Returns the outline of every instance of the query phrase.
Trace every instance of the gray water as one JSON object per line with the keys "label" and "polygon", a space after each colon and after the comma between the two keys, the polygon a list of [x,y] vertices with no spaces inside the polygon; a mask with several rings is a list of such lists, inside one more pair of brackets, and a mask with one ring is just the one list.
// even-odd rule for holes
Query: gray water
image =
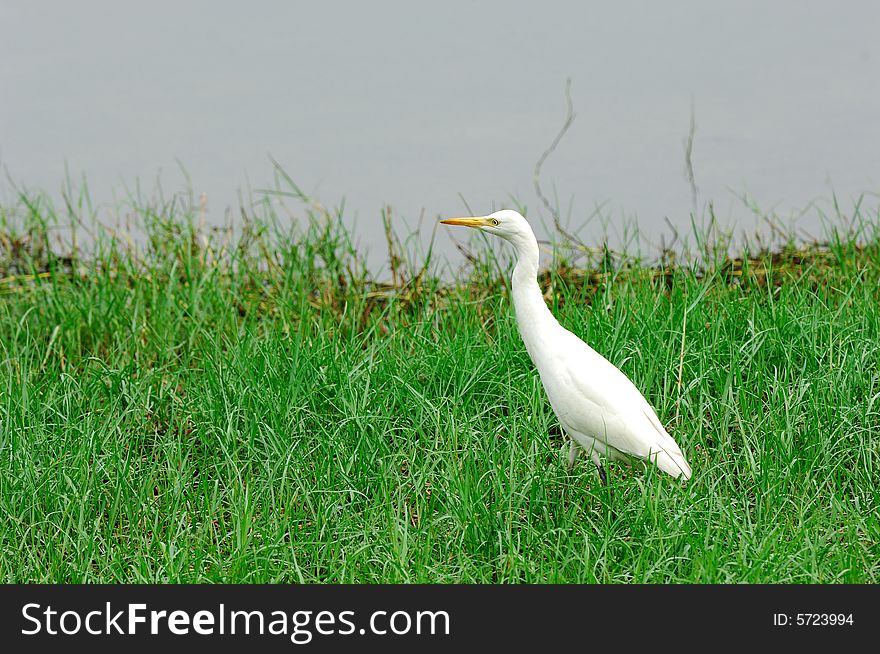
{"label": "gray water", "polygon": [[[655,236],[666,229],[664,219],[687,226],[693,198],[684,173],[684,146],[693,107],[697,125],[692,158],[700,210],[711,200],[723,223],[747,229],[757,221],[739,197],[745,194],[763,209],[789,217],[816,200],[824,207],[834,191],[846,207],[860,194],[880,192],[880,4],[873,2],[464,2],[423,3],[211,2],[31,2],[4,0],[0,6],[0,165],[16,184],[58,193],[66,173],[87,179],[95,202],[111,208],[137,180],[148,190],[158,178],[166,194],[191,186],[195,194],[207,193],[210,220],[221,223],[227,207],[238,205],[238,192],[271,184],[270,153],[310,195],[331,208],[343,200],[364,246],[381,254],[380,210],[389,203],[403,232],[419,220],[465,213],[463,197],[476,213],[518,202],[540,215],[531,177],[535,162],[564,121],[564,80],[571,78],[576,121],[544,168],[544,189],[557,194],[575,228],[599,205],[613,230],[628,219]],[[7,180],[0,182],[0,199],[10,203],[13,193]],[[438,236],[440,251],[453,252],[448,234]],[[598,239],[600,225],[591,223],[581,235]]]}

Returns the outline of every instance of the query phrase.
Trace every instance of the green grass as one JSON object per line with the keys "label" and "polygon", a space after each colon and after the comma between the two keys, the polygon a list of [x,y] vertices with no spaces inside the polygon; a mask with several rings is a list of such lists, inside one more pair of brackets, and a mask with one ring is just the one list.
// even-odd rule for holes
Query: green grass
{"label": "green grass", "polygon": [[565,468],[567,447],[517,332],[505,284],[506,264],[485,253],[452,284],[440,282],[435,267],[395,262],[394,285],[372,282],[338,218],[314,209],[293,228],[267,204],[260,220],[250,216],[240,238],[198,228],[198,207],[140,205],[130,209],[144,231],[136,249],[83,216],[75,252],[46,245],[63,219],[43,198],[22,196],[21,204],[0,211],[0,574],[6,582],[872,582],[880,580],[880,220],[857,206],[859,230],[827,228],[826,245],[752,254],[750,258],[660,269],[624,256],[565,263],[560,250],[542,281],[559,320],[614,362],[643,390],[692,463],[695,477],[684,485],[652,469],[611,465],[607,489],[583,456],[571,474]]}

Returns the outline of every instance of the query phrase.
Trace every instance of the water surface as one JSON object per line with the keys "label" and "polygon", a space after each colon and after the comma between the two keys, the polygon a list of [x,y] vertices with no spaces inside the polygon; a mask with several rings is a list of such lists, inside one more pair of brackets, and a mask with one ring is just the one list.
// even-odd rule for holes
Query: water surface
{"label": "water surface", "polygon": [[[693,199],[684,174],[683,148],[693,103],[697,126],[693,160],[701,208],[711,199],[723,221],[749,229],[756,221],[737,197],[746,193],[761,207],[787,216],[835,190],[846,206],[861,192],[880,192],[880,4],[869,2],[695,2],[676,0],[662,3],[406,2],[339,3],[273,2],[29,2],[6,0],[0,7],[0,163],[17,184],[58,192],[67,168],[75,177],[86,175],[95,201],[109,206],[138,180],[148,189],[158,177],[167,193],[187,186],[177,162],[185,165],[194,193],[207,193],[211,218],[219,223],[242,189],[264,187],[272,180],[271,153],[310,195],[333,207],[343,199],[365,245],[377,253],[385,247],[378,233],[381,207],[390,203],[401,226],[465,211],[460,195],[479,213],[517,201],[535,212],[539,206],[532,186],[533,165],[564,120],[564,81],[570,77],[577,120],[545,168],[545,187],[556,192],[577,226],[599,204],[614,228],[628,217],[651,235],[665,230],[664,218],[686,226]],[[582,234],[597,239],[602,228],[592,223]],[[8,203],[12,189],[3,181],[0,197]],[[443,234],[439,247],[451,253],[451,241]]]}

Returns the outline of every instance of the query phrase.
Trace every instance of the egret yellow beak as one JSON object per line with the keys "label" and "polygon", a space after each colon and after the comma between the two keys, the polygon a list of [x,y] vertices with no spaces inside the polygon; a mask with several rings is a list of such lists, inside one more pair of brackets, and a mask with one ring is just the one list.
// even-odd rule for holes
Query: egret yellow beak
{"label": "egret yellow beak", "polygon": [[485,226],[491,226],[490,218],[484,216],[482,217],[466,217],[445,219],[440,221],[443,224],[464,226],[474,228],[479,228]]}

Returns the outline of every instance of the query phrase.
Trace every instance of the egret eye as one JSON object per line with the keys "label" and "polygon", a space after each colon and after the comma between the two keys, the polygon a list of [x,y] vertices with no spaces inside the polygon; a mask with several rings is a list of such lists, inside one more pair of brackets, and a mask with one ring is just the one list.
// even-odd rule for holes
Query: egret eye
{"label": "egret eye", "polygon": [[501,223],[500,222],[498,219],[494,218],[491,221],[491,225],[493,226],[497,226]]}

